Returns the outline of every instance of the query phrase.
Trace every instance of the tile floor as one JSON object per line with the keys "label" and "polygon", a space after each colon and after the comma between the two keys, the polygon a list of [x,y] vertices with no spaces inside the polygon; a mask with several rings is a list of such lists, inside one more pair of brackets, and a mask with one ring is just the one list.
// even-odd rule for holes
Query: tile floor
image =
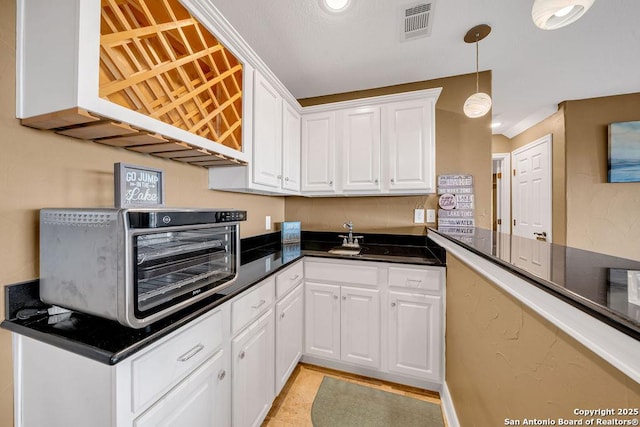
{"label": "tile floor", "polygon": [[319,367],[312,365],[299,363],[280,394],[274,402],[271,409],[261,427],[312,427],[311,416],[311,409],[315,396],[324,376],[329,376],[382,390],[415,398],[437,404],[441,404],[438,393],[417,388],[406,386]]}

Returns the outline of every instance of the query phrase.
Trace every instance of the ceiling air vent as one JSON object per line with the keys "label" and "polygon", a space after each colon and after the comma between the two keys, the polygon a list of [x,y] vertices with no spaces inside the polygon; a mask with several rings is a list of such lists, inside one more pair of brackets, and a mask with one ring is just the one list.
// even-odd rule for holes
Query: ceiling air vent
{"label": "ceiling air vent", "polygon": [[429,36],[431,32],[433,17],[434,1],[428,2],[421,2],[403,6],[400,11],[401,17],[401,40],[412,40],[417,38]]}

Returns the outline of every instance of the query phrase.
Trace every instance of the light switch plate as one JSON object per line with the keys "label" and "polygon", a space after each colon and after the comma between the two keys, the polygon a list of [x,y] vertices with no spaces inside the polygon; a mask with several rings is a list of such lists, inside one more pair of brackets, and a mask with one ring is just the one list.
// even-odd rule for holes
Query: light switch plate
{"label": "light switch plate", "polygon": [[419,224],[421,224],[425,222],[425,210],[423,209],[415,209],[414,212],[414,223]]}
{"label": "light switch plate", "polygon": [[436,214],[435,209],[427,209],[426,214],[427,212],[426,221],[428,223],[435,223],[436,221]]}
{"label": "light switch plate", "polygon": [[267,230],[271,230],[271,216],[266,215],[268,216],[265,217],[265,229]]}

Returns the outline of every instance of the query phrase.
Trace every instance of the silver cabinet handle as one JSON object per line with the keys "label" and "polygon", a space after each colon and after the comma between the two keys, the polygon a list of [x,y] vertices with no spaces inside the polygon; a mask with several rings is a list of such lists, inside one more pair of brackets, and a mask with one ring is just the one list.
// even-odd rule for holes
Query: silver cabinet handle
{"label": "silver cabinet handle", "polygon": [[244,359],[245,355],[245,351],[244,350],[240,352],[238,357],[240,358],[238,359]]}
{"label": "silver cabinet handle", "polygon": [[374,181],[375,184],[378,184],[379,182],[378,178],[377,180],[376,178]]}
{"label": "silver cabinet handle", "polygon": [[329,181],[329,185],[332,186],[333,186],[333,181]]}
{"label": "silver cabinet handle", "polygon": [[337,300],[338,298],[338,296],[337,295],[333,295],[334,300]]}
{"label": "silver cabinet handle", "polygon": [[251,307],[254,309],[256,309],[260,307],[266,303],[266,300],[260,300],[260,302],[256,305]]}
{"label": "silver cabinet handle", "polygon": [[346,300],[345,301],[348,299],[346,298],[348,297],[344,296],[343,295],[342,300]]}
{"label": "silver cabinet handle", "polygon": [[415,279],[407,278],[407,282],[418,283],[422,283],[422,280],[420,279]]}
{"label": "silver cabinet handle", "polygon": [[390,181],[392,183],[396,182],[395,181],[394,178],[391,178]]}
{"label": "silver cabinet handle", "polygon": [[392,302],[391,305],[391,307],[396,307],[396,302]]}
{"label": "silver cabinet handle", "polygon": [[224,380],[224,379],[226,376],[226,372],[225,370],[221,370],[218,375],[218,380],[220,381]]}
{"label": "silver cabinet handle", "polygon": [[277,175],[277,179],[281,179],[282,177],[282,175]]}
{"label": "silver cabinet handle", "polygon": [[280,317],[282,319],[284,319],[285,315],[285,313],[283,312]]}
{"label": "silver cabinet handle", "polygon": [[182,355],[176,359],[180,362],[183,362],[187,361],[193,357],[198,353],[204,349],[204,345],[202,344],[198,344]]}
{"label": "silver cabinet handle", "polygon": [[289,177],[285,177],[285,181],[289,181]]}
{"label": "silver cabinet handle", "polygon": [[301,276],[298,274],[294,275],[296,276],[290,277],[290,281],[294,281],[298,279]]}

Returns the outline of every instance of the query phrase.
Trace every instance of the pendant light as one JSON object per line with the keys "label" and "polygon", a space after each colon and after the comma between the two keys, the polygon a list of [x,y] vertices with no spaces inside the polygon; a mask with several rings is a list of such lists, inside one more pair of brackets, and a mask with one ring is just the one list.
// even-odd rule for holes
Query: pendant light
{"label": "pendant light", "polygon": [[593,4],[595,0],[535,0],[532,10],[532,18],[536,26],[542,29],[551,30],[563,27],[572,23],[579,19]]}
{"label": "pendant light", "polygon": [[481,24],[469,30],[464,37],[464,41],[467,43],[476,43],[476,92],[467,99],[464,104],[463,110],[466,116],[470,118],[476,118],[484,116],[491,109],[492,103],[491,97],[487,94],[479,91],[479,67],[478,42],[486,37],[491,32],[491,27],[485,24]]}

